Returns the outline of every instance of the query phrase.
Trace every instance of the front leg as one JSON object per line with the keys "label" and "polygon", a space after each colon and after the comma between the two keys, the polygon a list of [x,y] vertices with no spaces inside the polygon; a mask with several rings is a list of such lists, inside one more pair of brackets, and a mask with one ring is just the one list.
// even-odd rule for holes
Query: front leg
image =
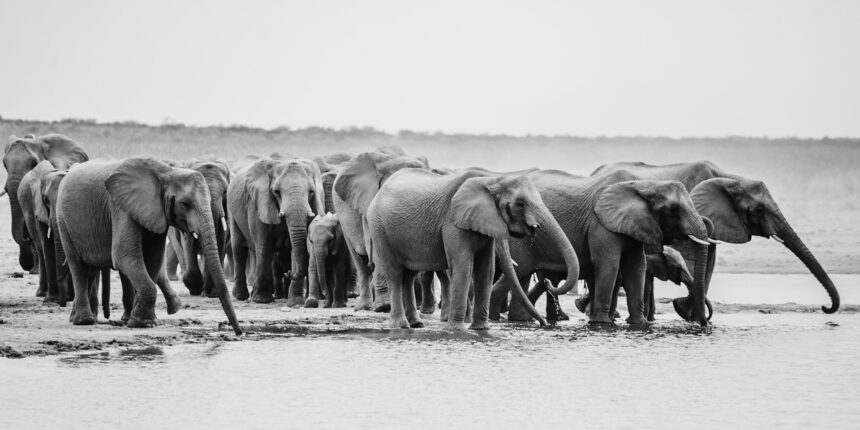
{"label": "front leg", "polygon": [[646,267],[646,263],[645,256],[642,244],[637,242],[626,249],[621,261],[621,276],[623,280],[625,289],[629,315],[627,322],[632,325],[647,325],[648,321],[645,316],[644,295],[644,290]]}
{"label": "front leg", "polygon": [[646,273],[645,280],[643,297],[644,299],[645,313],[646,319],[650,322],[655,321],[655,305],[654,286],[653,284],[654,280],[654,276]]}
{"label": "front leg", "polygon": [[491,291],[493,282],[492,281],[495,267],[494,260],[495,258],[493,246],[489,246],[476,254],[473,274],[474,292],[474,307],[473,320],[469,329],[478,330],[486,330],[490,328],[488,323]]}

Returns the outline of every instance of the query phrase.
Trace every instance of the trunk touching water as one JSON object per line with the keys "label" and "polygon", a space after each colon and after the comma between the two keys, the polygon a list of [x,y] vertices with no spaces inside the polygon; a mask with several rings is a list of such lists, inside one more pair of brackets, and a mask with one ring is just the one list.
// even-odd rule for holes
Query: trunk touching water
{"label": "trunk touching water", "polygon": [[237,335],[241,335],[242,331],[239,326],[225,278],[221,265],[219,261],[218,250],[211,214],[202,213],[204,221],[199,232],[199,238],[203,251],[205,264],[207,268],[211,268],[210,273],[221,304],[230,324]]}
{"label": "trunk touching water", "polygon": [[823,306],[821,307],[824,312],[829,314],[837,311],[840,306],[840,299],[838,291],[829,276],[812,253],[798,236],[788,222],[780,216],[780,221],[776,227],[777,235],[784,245],[801,260],[804,264],[822,285],[828,294],[832,303],[830,308]]}
{"label": "trunk touching water", "polygon": [[519,281],[514,269],[507,240],[495,239],[495,251],[498,255],[498,260],[502,267],[502,272],[510,286],[511,293],[519,298],[522,302],[529,314],[539,322],[541,326],[546,326],[546,321],[538,312],[532,303],[528,298],[527,295]]}
{"label": "trunk touching water", "polygon": [[548,210],[544,209],[538,213],[538,221],[561,252],[567,268],[567,276],[564,286],[559,288],[555,288],[548,283],[544,286],[551,294],[559,295],[565,294],[574,289],[578,281],[580,268],[579,265],[578,257],[572,245],[566,236],[563,230]]}

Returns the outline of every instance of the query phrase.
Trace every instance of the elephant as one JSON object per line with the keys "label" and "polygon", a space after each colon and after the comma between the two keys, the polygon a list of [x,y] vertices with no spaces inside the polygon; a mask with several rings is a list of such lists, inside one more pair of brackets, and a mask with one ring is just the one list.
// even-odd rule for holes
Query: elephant
{"label": "elephant", "polygon": [[[640,180],[633,175],[623,173],[598,177],[583,177],[556,170],[535,170],[525,175],[535,184],[547,206],[580,256],[581,277],[593,285],[595,302],[589,315],[589,324],[613,324],[614,312],[611,308],[617,279],[623,278],[630,315],[626,321],[633,325],[647,325],[644,306],[644,287],[646,266],[645,248],[669,245],[690,237],[695,238],[697,246],[695,264],[703,268],[707,257],[707,235],[706,220],[696,212],[689,194],[681,183],[673,181]],[[516,271],[521,283],[526,284],[532,274],[539,270],[557,272],[566,269],[559,256],[548,252],[547,241],[539,236],[533,240],[512,240],[510,244],[511,255],[518,264]],[[696,277],[693,291],[693,302],[686,304],[698,323],[706,326],[704,277]],[[491,305],[491,318],[498,319],[509,286],[501,279],[494,287]],[[508,320],[528,320],[529,316],[515,295],[509,305]]]}
{"label": "elephant", "polygon": [[[602,176],[622,172],[648,179],[673,180],[681,181],[689,192],[698,212],[713,221],[714,227],[712,238],[723,242],[739,244],[749,242],[753,235],[773,239],[782,244],[798,257],[822,285],[828,294],[832,302],[830,307],[822,306],[824,313],[835,313],[840,305],[839,293],[826,271],[793,229],[763,182],[728,173],[709,161],[661,165],[652,165],[639,162],[622,162],[600,166],[591,175]],[[716,260],[716,243],[712,243],[709,249],[707,264],[705,268],[705,287],[707,293]],[[689,265],[693,258],[691,248],[695,248],[695,244],[685,243],[677,247]],[[689,300],[689,296],[676,302],[676,310],[685,320],[690,316],[684,304]],[[694,276],[698,275],[694,268]]]}
{"label": "elephant", "polygon": [[[223,263],[228,236],[227,205],[227,189],[232,177],[232,172],[225,161],[217,159],[207,159],[201,160],[193,159],[181,164],[183,167],[200,172],[203,176],[209,190],[211,206],[210,210],[215,221],[215,232],[218,249],[219,261]],[[172,250],[183,270],[182,281],[192,295],[204,294],[208,297],[217,297],[217,292],[214,288],[213,278],[208,268],[201,273],[197,256],[201,256],[202,244],[200,240],[171,227],[168,236]],[[175,266],[168,268],[168,276],[175,275]]]}
{"label": "elephant", "polygon": [[[470,289],[474,283],[474,310],[470,328],[476,330],[487,330],[488,305],[495,266],[495,252],[499,252],[502,271],[517,282],[507,245],[508,237],[534,237],[540,229],[564,258],[568,269],[568,279],[574,281],[579,277],[576,252],[542,201],[537,190],[528,178],[521,176],[489,176],[482,172],[472,171],[449,175],[439,175],[423,169],[409,168],[396,172],[380,188],[367,209],[370,257],[374,267],[374,285],[387,284],[391,289],[390,327],[395,328],[423,327],[416,307],[413,286],[414,276],[420,271],[451,270],[451,281],[446,298],[450,306],[445,329],[458,331],[465,330]],[[530,313],[544,325],[544,321],[529,301],[525,300]],[[517,283],[513,289],[525,299],[525,293]]]}
{"label": "elephant", "polygon": [[359,292],[358,300],[355,306],[356,310],[374,310],[381,313],[390,310],[389,295],[386,285],[377,285],[374,292],[371,287],[371,277],[370,262],[365,241],[365,230],[367,210],[376,193],[392,174],[403,168],[430,168],[426,158],[403,155],[403,151],[397,147],[382,147],[373,152],[361,153],[350,160],[337,175],[333,185],[332,201],[347,243],[353,268],[356,272],[356,282]]}
{"label": "elephant", "polygon": [[[287,306],[300,306],[304,304],[304,285],[308,267],[307,230],[309,223],[316,215],[324,213],[324,193],[319,168],[314,162],[304,159],[269,159],[259,160],[237,172],[227,191],[231,243],[235,265],[235,283],[232,295],[240,300],[251,300],[258,303],[269,303],[274,301],[277,287],[285,268],[290,268],[286,275],[290,280]],[[252,295],[248,292],[246,274],[248,263],[249,251],[253,251],[256,276]]]}
{"label": "elephant", "polygon": [[93,281],[98,270],[112,267],[119,271],[123,289],[124,320],[128,327],[150,327],[156,325],[155,306],[157,285],[165,296],[168,312],[173,315],[181,306],[181,302],[166,280],[163,262],[168,227],[173,227],[202,239],[206,265],[211,268],[222,307],[236,335],[242,333],[236,317],[223,273],[220,267],[209,194],[203,175],[196,171],[172,167],[151,157],[133,157],[123,160],[96,160],[83,163],[70,170],[59,186],[56,207],[58,229],[73,280],[75,297],[71,319],[74,325],[94,325],[97,302]]}
{"label": "elephant", "polygon": [[309,295],[305,303],[305,307],[318,307],[318,303],[321,298],[321,292],[325,291],[325,308],[332,308],[346,307],[349,284],[352,280],[349,253],[336,214],[328,213],[324,215],[318,215],[311,223],[308,230],[308,246],[309,254],[308,285]]}
{"label": "elephant", "polygon": [[[90,158],[81,146],[73,140],[63,135],[57,134],[49,134],[37,138],[31,134],[22,138],[12,135],[4,150],[3,164],[7,172],[7,178],[3,194],[9,194],[12,221],[11,225],[13,239],[19,247],[19,263],[23,270],[35,270],[37,261],[33,244],[28,232],[24,225],[23,213],[18,198],[18,188],[23,177],[40,162],[46,160],[56,160],[57,164],[68,165],[85,162]],[[45,296],[48,292],[40,288],[37,292],[37,296]]]}

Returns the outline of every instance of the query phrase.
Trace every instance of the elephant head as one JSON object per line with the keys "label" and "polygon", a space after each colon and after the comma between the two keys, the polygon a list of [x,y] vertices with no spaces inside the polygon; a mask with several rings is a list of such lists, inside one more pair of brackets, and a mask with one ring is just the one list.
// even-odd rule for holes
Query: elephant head
{"label": "elephant head", "polygon": [[[662,281],[668,281],[678,285],[682,285],[686,287],[690,295],[695,287],[695,282],[687,267],[686,263],[681,253],[669,246],[664,246],[660,253],[650,254],[646,254],[647,273]],[[706,296],[705,300],[708,313],[708,320],[710,321],[713,311],[711,303]]]}
{"label": "elephant head", "polygon": [[786,219],[763,182],[739,177],[715,178],[700,182],[690,193],[698,211],[713,221],[714,227],[712,238],[730,243],[747,243],[753,235],[774,239],[782,244],[798,257],[823,286],[830,297],[832,304],[829,308],[822,306],[822,310],[826,313],[836,312],[840,305],[839,293],[829,276]]}
{"label": "elephant head", "polygon": [[316,215],[325,213],[324,200],[324,191],[319,167],[312,161],[300,159],[280,160],[270,159],[259,161],[251,166],[246,178],[248,182],[246,189],[251,190],[251,201],[256,207],[261,222],[271,225],[279,225],[285,221],[291,245],[291,269],[289,276],[293,281],[305,277],[308,263],[307,242],[307,228],[310,222]]}
{"label": "elephant head", "polygon": [[426,158],[405,156],[399,147],[393,147],[400,151],[395,151],[389,147],[383,147],[384,151],[362,153],[353,158],[338,175],[334,185],[334,190],[338,195],[349,207],[366,216],[367,209],[381,186],[391,175],[404,168],[429,168]]}
{"label": "elephant head", "polygon": [[707,263],[708,247],[708,233],[705,220],[696,210],[689,194],[683,184],[677,181],[636,180],[616,183],[607,187],[600,193],[594,206],[594,210],[600,223],[607,229],[613,232],[629,236],[646,245],[666,245],[689,239],[695,242],[693,303],[689,304],[686,299],[679,299],[675,304],[676,309],[689,320],[695,321],[703,325],[708,325],[705,313],[706,300],[705,295],[705,267]]}
{"label": "elephant head", "polygon": [[[507,251],[507,237],[511,236],[516,238],[533,237],[540,232],[547,235],[562,253],[568,271],[566,281],[562,288],[549,288],[555,294],[564,294],[574,287],[579,277],[579,261],[575,251],[562,229],[543,202],[540,193],[531,181],[525,176],[496,176],[494,177],[474,177],[466,180],[459,188],[453,197],[451,203],[450,218],[458,228],[474,231],[495,238],[499,243],[503,243],[499,258],[505,275],[518,284],[518,277],[514,274],[513,264]],[[544,321],[526,298],[524,303],[535,318]],[[517,293],[522,292],[522,285],[514,289]]]}
{"label": "elephant head", "polygon": [[7,172],[7,178],[3,193],[8,193],[12,215],[12,237],[19,246],[19,263],[24,270],[29,270],[33,268],[35,261],[29,234],[24,226],[23,213],[18,198],[18,187],[23,177],[40,162],[46,160],[54,160],[54,164],[80,162],[88,161],[88,157],[81,147],[75,142],[65,136],[57,134],[51,134],[37,138],[31,135],[20,138],[13,135],[4,149],[3,164]]}
{"label": "elephant head", "polygon": [[210,193],[211,212],[216,225],[216,238],[218,241],[220,253],[223,249],[228,224],[227,215],[227,189],[232,178],[232,173],[228,165],[225,161],[217,159],[210,160],[192,160],[186,164],[186,168],[200,172],[203,176]]}
{"label": "elephant head", "polygon": [[134,157],[126,160],[118,165],[105,181],[105,186],[113,204],[123,211],[133,220],[146,230],[156,234],[166,234],[168,227],[173,227],[200,240],[206,267],[211,269],[211,274],[223,309],[236,334],[241,334],[219,259],[209,191],[202,173],[188,169],[171,167],[160,161],[147,157]]}

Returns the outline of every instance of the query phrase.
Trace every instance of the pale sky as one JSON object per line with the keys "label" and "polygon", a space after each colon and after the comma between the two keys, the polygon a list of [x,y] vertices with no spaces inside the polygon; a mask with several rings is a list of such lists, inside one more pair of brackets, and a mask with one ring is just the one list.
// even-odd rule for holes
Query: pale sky
{"label": "pale sky", "polygon": [[0,116],[29,119],[92,118],[102,121],[135,120],[158,125],[167,118],[194,125],[241,124],[264,127],[371,126],[392,132],[404,129],[427,131],[528,134],[713,136],[734,135],[860,136],[860,1],[519,1],[133,1],[1,1],[0,6],[0,39],[3,47],[0,68]]}

